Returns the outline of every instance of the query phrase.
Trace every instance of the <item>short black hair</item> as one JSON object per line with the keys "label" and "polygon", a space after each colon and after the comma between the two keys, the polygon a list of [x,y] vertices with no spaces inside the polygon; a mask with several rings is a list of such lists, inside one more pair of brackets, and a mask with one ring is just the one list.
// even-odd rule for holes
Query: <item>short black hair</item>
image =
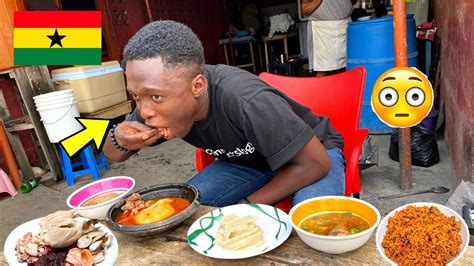
{"label": "short black hair", "polygon": [[165,66],[171,68],[179,68],[183,67],[188,68],[193,67],[202,71],[203,67],[205,63],[203,46],[197,35],[187,26],[178,22],[170,20],[163,20],[150,23],[141,28],[129,41],[124,50],[123,57],[122,66],[125,71],[127,61],[132,60],[143,60],[160,57]]}

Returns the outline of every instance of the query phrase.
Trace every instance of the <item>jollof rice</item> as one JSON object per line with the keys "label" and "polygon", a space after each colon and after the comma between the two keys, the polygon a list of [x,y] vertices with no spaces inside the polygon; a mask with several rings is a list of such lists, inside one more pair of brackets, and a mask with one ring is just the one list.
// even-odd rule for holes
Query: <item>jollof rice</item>
{"label": "jollof rice", "polygon": [[459,233],[462,224],[453,217],[446,217],[438,208],[425,206],[421,207],[409,206],[406,208],[397,212],[389,219],[386,233],[382,242],[385,255],[398,264],[403,265],[427,265],[448,264],[460,251],[461,237]]}

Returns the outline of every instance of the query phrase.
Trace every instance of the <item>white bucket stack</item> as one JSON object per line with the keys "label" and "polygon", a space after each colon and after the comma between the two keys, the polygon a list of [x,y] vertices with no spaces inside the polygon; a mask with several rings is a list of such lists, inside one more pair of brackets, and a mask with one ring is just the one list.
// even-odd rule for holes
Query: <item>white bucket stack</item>
{"label": "white bucket stack", "polygon": [[76,102],[73,90],[62,90],[64,91],[59,91],[43,94],[33,97],[36,107],[51,143],[57,143],[63,139],[72,135],[82,129],[82,125],[74,118],[80,116],[76,104]]}

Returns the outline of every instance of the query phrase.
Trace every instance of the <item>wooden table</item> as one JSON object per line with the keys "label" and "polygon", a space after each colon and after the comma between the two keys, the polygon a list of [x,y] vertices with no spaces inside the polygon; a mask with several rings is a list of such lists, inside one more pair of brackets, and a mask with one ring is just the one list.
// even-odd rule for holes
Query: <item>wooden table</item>
{"label": "wooden table", "polygon": [[[339,255],[326,254],[315,250],[304,244],[294,231],[291,235],[288,240],[274,250],[256,257],[238,260],[222,260],[210,258],[202,255],[196,252],[188,245],[186,235],[188,229],[195,220],[214,208],[208,207],[200,207],[198,211],[189,219],[174,230],[167,233],[161,236],[147,239],[143,238],[139,239],[116,233],[119,244],[119,256],[115,265],[144,265],[169,263],[204,264],[259,264],[315,264],[326,265],[330,264],[335,265],[359,265],[363,264],[382,265],[388,265],[379,254],[375,245],[375,233],[365,245],[354,251]],[[473,265],[474,261],[474,247],[469,247],[467,251],[464,255],[455,265]],[[3,253],[0,256],[0,265],[7,265]]]}
{"label": "wooden table", "polygon": [[273,59],[269,59],[267,43],[268,42],[270,41],[283,40],[284,48],[285,60],[288,60],[289,56],[288,51],[288,46],[287,39],[291,37],[297,36],[297,32],[288,32],[290,33],[276,34],[271,37],[262,35],[262,40],[264,44],[265,57],[266,65],[266,71],[269,72],[269,61]]}
{"label": "wooden table", "polygon": [[[219,40],[219,45],[223,45],[225,54],[226,62],[227,65],[230,65],[228,52],[227,49],[227,44],[231,47],[229,53],[235,53],[232,49],[233,46],[241,44],[248,44],[249,46],[249,50],[251,59],[251,63],[237,64],[236,63],[235,67],[242,68],[251,67],[253,68],[253,72],[256,73],[256,67],[254,54],[253,49],[253,43],[257,42],[257,40],[252,36],[245,36],[243,37],[234,38],[228,39],[230,38]],[[260,62],[261,60],[260,48],[258,45],[258,49],[260,57]]]}

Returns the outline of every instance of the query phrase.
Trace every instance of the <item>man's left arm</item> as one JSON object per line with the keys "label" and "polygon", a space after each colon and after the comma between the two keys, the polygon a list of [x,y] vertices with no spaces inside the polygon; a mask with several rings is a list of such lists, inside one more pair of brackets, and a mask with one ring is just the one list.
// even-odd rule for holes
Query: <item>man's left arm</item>
{"label": "man's left arm", "polygon": [[298,190],[315,182],[327,175],[331,167],[331,161],[324,147],[315,135],[313,136],[307,144],[286,164],[281,168],[276,176],[268,183],[260,189],[247,197],[248,200],[253,203],[273,204],[291,195]]}

